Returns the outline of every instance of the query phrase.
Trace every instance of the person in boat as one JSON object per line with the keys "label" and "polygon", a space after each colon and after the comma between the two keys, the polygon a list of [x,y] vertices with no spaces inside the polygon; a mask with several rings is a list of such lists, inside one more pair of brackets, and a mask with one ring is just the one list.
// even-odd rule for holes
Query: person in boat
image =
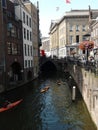
{"label": "person in boat", "polygon": [[8,107],[11,103],[12,102],[10,102],[7,100],[6,100],[3,105],[4,108]]}
{"label": "person in boat", "polygon": [[61,81],[59,80],[57,80],[57,84],[60,85],[61,85]]}
{"label": "person in boat", "polygon": [[43,92],[46,92],[49,88],[49,86],[47,86],[41,90],[41,94]]}

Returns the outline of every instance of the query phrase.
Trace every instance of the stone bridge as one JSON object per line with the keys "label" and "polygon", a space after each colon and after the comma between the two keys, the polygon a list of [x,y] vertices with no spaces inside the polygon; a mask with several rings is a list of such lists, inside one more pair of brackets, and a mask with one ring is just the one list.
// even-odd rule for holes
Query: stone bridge
{"label": "stone bridge", "polygon": [[50,71],[48,70],[55,71],[60,71],[58,70],[62,71],[63,70],[64,72],[64,69],[67,65],[66,59],[56,59],[55,57],[55,59],[48,57],[50,58],[46,57],[40,57],[40,70],[43,71]]}

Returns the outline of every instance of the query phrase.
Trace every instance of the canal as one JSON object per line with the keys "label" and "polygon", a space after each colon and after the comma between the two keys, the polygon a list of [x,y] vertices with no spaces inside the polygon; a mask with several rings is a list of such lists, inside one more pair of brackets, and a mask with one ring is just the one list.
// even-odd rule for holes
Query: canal
{"label": "canal", "polygon": [[[96,130],[96,128],[90,117],[85,105],[81,97],[77,98],[75,102],[72,102],[71,95],[71,90],[69,86],[68,86],[65,78],[64,75],[57,74],[53,75],[52,73],[52,76],[43,76],[32,82],[30,84],[20,88],[15,89],[5,93],[1,94],[0,97],[6,99],[10,100],[12,102],[22,98],[23,99],[22,103],[15,107],[7,111],[0,113],[0,130]],[[49,88],[47,92],[43,93],[40,92],[42,88],[47,87],[45,86],[49,86]],[[58,79],[60,81],[60,85],[57,84]]]}

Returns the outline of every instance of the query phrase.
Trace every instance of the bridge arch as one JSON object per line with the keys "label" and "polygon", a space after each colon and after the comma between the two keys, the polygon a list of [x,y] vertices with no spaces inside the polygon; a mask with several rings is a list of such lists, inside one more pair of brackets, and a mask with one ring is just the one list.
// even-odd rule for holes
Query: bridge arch
{"label": "bridge arch", "polygon": [[64,68],[68,68],[67,67],[66,59],[53,59],[45,57],[41,57],[40,60],[40,70],[43,71],[63,71],[66,69]]}
{"label": "bridge arch", "polygon": [[40,70],[45,72],[46,71],[57,71],[57,68],[55,64],[51,61],[47,61],[45,62],[40,66]]}
{"label": "bridge arch", "polygon": [[12,81],[18,81],[22,80],[22,73],[21,72],[22,68],[20,63],[15,61],[15,62],[12,63],[10,67],[9,76],[10,83]]}

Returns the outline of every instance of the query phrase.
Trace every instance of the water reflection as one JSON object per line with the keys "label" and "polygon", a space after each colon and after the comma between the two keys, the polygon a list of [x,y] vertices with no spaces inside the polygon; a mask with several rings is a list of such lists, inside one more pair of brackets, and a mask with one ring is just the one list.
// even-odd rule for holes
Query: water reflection
{"label": "water reflection", "polygon": [[[28,87],[22,87],[16,90],[12,90],[12,91],[5,94],[8,99],[13,100],[17,98],[23,98],[23,102],[21,104],[14,108],[10,110],[3,113],[0,113],[0,130],[96,130],[96,129],[88,113],[84,103],[83,103],[82,99],[78,99],[74,102],[71,101],[71,93],[70,89],[65,81],[64,77],[62,77],[58,74],[57,76],[49,77],[50,76],[33,81]],[[49,90],[45,93],[40,93],[40,90],[46,86],[50,86]],[[58,80],[62,81],[60,85],[57,84],[57,80]]]}

